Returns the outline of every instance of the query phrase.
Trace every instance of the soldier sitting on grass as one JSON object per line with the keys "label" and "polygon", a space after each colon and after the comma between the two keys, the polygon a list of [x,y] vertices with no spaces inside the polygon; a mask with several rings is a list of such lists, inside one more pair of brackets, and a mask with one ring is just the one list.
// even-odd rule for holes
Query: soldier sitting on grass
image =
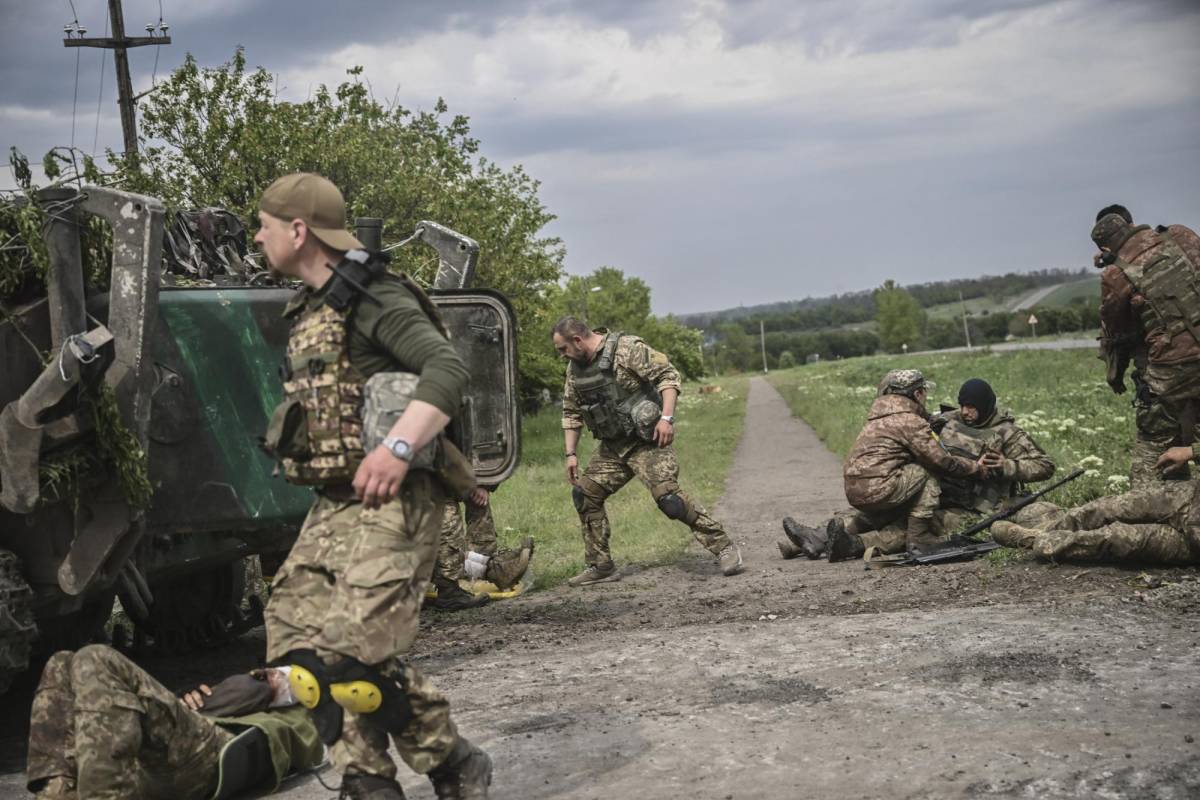
{"label": "soldier sitting on grass", "polygon": [[[961,528],[973,517],[997,512],[1006,500],[1022,494],[1025,484],[1049,479],[1056,470],[1055,464],[1030,436],[1016,424],[1010,412],[998,406],[995,392],[987,382],[973,377],[961,385],[958,395],[959,408],[946,410],[931,419],[931,428],[938,433],[941,446],[951,454],[982,463],[988,469],[973,478],[938,473],[937,477],[941,493],[939,507],[932,516],[932,531],[943,537]],[[872,531],[872,519],[860,511],[831,518],[824,531],[802,526],[789,517],[782,524],[789,539],[777,542],[784,559],[803,554],[813,559],[824,555],[831,535],[840,528],[852,530],[861,535]],[[904,550],[907,539],[907,530],[893,523],[872,535],[871,542],[882,554]],[[1032,506],[1019,512],[1019,521],[1036,522],[1038,512]]]}
{"label": "soldier sitting on grass", "polygon": [[210,689],[205,684],[180,699],[123,655],[106,645],[89,645],[76,652],[62,651],[49,658],[33,699],[27,767],[28,788],[40,800],[167,798],[174,800],[232,797],[244,791],[273,791],[287,773],[313,768],[323,761],[324,749],[306,711],[292,696],[286,668],[268,668],[230,677]]}
{"label": "soldier sitting on grass", "polygon": [[[846,498],[858,513],[847,519],[833,517],[823,532],[785,519],[785,529],[798,547],[815,558],[827,551],[830,562],[859,557],[871,546],[885,553],[906,549],[915,554],[935,547],[940,539],[934,531],[934,516],[940,505],[941,489],[937,475],[960,479],[974,479],[985,475],[988,469],[1002,467],[1002,460],[997,454],[985,454],[977,462],[951,453],[941,446],[930,425],[930,419],[925,407],[927,389],[933,387],[918,370],[891,370],[881,382],[879,392],[869,412],[867,422],[857,438],[843,467]],[[781,545],[785,559],[791,552]]]}

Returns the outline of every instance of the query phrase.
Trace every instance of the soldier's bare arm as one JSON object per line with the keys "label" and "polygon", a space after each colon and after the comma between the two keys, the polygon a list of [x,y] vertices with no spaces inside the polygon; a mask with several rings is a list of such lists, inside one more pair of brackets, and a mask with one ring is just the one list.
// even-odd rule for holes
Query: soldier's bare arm
{"label": "soldier's bare arm", "polygon": [[573,382],[569,373],[564,385],[562,420],[562,425],[564,432],[564,451],[566,463],[566,473],[568,482],[574,486],[578,478],[578,462],[576,451],[584,424]]}
{"label": "soldier's bare arm", "polygon": [[662,418],[657,422],[654,433],[654,439],[660,448],[667,447],[673,442],[674,434],[674,425],[672,420],[665,419],[665,417],[673,417],[679,390],[669,387],[662,390],[661,394],[663,403]]}

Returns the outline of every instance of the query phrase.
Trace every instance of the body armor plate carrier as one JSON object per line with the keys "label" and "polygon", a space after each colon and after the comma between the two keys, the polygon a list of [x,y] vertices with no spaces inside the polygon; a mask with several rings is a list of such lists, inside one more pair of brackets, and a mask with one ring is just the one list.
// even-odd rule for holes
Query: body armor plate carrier
{"label": "body armor plate carrier", "polygon": [[604,440],[637,439],[652,441],[654,428],[661,415],[661,396],[654,386],[644,382],[636,391],[630,391],[621,386],[616,377],[615,355],[623,333],[612,332],[607,334],[598,356],[591,364],[584,366],[571,362],[569,367],[584,422],[595,437]]}
{"label": "body armor plate carrier", "polygon": [[1115,263],[1146,302],[1140,306],[1140,316],[1144,330],[1164,329],[1170,340],[1186,332],[1200,345],[1200,278],[1197,274],[1198,265],[1193,265],[1179,245],[1165,232],[1159,232],[1162,243],[1159,253],[1143,265],[1134,265],[1119,259]]}
{"label": "body armor plate carrier", "polygon": [[[1003,501],[1019,493],[1019,487],[1015,482],[998,476],[984,481],[939,475],[938,480],[942,488],[943,503],[987,514],[997,509]],[[942,430],[939,437],[943,447],[949,453],[976,462],[986,450],[1001,452],[999,437],[996,433],[986,428],[977,428],[969,426],[956,419],[951,419]]]}

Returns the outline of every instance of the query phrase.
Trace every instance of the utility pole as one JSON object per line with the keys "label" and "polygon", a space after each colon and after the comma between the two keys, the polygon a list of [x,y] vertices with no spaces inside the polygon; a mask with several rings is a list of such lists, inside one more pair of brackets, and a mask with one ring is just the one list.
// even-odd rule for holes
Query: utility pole
{"label": "utility pole", "polygon": [[967,350],[970,351],[972,347],[969,331],[965,302],[961,289],[959,292],[960,299],[960,303],[962,310],[962,320]]}
{"label": "utility pole", "polygon": [[765,346],[765,329],[763,320],[760,320],[760,339],[763,364],[763,370],[764,374],[768,372],[767,357]]}
{"label": "utility pole", "polygon": [[69,37],[63,40],[66,47],[93,47],[113,50],[116,68],[119,102],[126,155],[136,155],[138,151],[135,106],[127,54],[127,48],[155,45],[155,46],[171,44],[171,38],[165,34],[169,27],[159,22],[158,28],[160,35],[153,35],[154,26],[146,26],[151,35],[142,37],[126,37],[121,0],[108,0],[112,34],[111,38],[89,37]]}

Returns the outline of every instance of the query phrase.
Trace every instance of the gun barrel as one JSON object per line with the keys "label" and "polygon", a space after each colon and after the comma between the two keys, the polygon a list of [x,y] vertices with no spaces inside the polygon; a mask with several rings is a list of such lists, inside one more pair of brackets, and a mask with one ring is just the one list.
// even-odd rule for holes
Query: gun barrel
{"label": "gun barrel", "polygon": [[1007,518],[1036,501],[1046,494],[1083,475],[1085,471],[1083,468],[1076,468],[1072,472],[1048,486],[1036,492],[1021,498],[1008,507],[984,519],[961,532],[958,536],[969,537],[991,527],[994,523]]}

